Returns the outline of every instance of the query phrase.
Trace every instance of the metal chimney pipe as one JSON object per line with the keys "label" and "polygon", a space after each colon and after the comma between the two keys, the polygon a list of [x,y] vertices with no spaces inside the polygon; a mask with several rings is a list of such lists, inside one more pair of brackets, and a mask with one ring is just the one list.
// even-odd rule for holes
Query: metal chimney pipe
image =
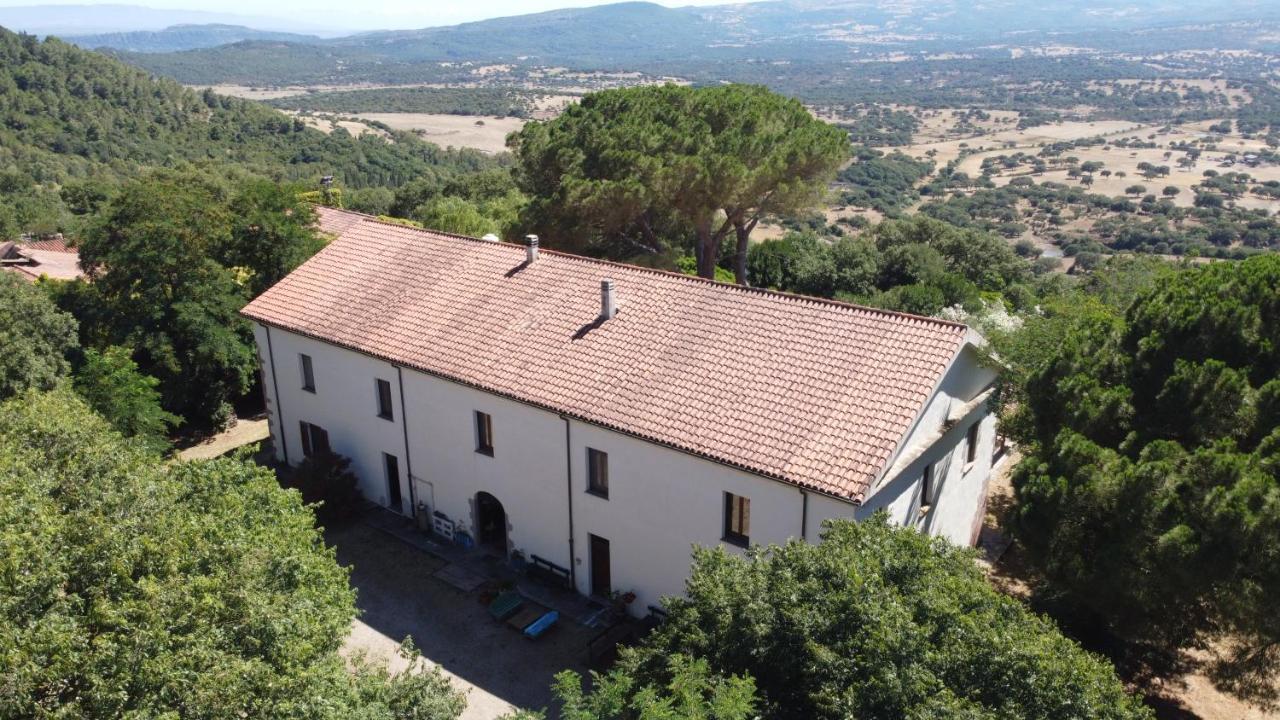
{"label": "metal chimney pipe", "polygon": [[539,239],[537,235],[531,234],[526,236],[527,246],[527,263],[532,263],[538,258]]}
{"label": "metal chimney pipe", "polygon": [[614,281],[610,279],[606,279],[601,281],[601,319],[608,320],[616,315],[617,309]]}

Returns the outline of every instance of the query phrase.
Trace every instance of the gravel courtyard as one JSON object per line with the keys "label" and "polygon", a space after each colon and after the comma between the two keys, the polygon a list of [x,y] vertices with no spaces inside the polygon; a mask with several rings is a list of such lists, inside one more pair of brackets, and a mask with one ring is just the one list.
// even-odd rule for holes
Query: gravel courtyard
{"label": "gravel courtyard", "polygon": [[346,641],[344,652],[363,650],[372,656],[392,658],[394,666],[396,646],[408,635],[425,658],[440,666],[468,696],[468,707],[463,720],[487,720],[498,717],[516,707],[552,710],[550,684],[555,673],[568,668],[585,673],[586,645],[594,631],[565,618],[536,642],[526,639],[517,631],[491,618],[476,592],[463,592],[432,575],[446,565],[445,561],[357,520],[351,524],[325,532],[327,541],[335,546],[339,563],[352,567],[351,582],[358,592],[357,604],[362,614]]}

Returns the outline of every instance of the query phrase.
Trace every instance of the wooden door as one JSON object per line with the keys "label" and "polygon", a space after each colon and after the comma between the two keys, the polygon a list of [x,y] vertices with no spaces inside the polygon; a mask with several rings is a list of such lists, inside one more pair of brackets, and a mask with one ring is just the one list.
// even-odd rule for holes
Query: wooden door
{"label": "wooden door", "polygon": [[398,467],[398,460],[395,456],[384,453],[389,496],[388,506],[397,512],[402,512],[402,502],[400,478]]}
{"label": "wooden door", "polygon": [[611,574],[609,540],[593,535],[589,535],[589,548],[591,572],[591,591],[593,595],[608,598],[611,593]]}

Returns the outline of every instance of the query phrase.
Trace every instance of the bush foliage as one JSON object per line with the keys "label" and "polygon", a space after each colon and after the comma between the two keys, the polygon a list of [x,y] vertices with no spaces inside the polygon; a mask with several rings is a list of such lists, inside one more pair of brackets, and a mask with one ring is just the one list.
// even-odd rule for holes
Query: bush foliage
{"label": "bush foliage", "polygon": [[1176,271],[1136,264],[1137,281],[1109,283],[1050,307],[1007,347],[1017,390],[1006,429],[1025,445],[1026,457],[1014,476],[1017,504],[1014,529],[1052,586],[1081,617],[1150,652],[1149,662],[1171,663],[1182,649],[1212,646],[1219,653],[1214,668],[1222,685],[1244,696],[1264,699],[1275,694],[1269,678],[1280,664],[1280,623],[1273,600],[1280,592],[1280,393],[1280,259],[1270,255]]}
{"label": "bush foliage", "polygon": [[974,562],[972,552],[888,523],[882,514],[864,522],[836,521],[826,524],[820,546],[797,541],[737,555],[720,548],[696,550],[686,598],[668,598],[669,619],[634,653],[624,655],[619,667],[637,687],[666,688],[673,678],[672,658],[680,654],[705,662],[711,676],[753,678],[764,718],[1020,718],[1148,718],[1149,711],[1126,692],[1109,665],[1062,636],[1051,622],[1027,611],[1019,602],[992,589]]}

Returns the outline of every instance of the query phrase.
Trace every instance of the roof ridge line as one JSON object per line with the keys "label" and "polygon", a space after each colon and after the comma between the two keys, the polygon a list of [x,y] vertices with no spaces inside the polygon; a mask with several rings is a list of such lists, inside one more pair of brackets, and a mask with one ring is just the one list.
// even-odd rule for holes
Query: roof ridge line
{"label": "roof ridge line", "polygon": [[[970,327],[962,322],[851,303],[839,300],[724,282],[693,275],[615,261],[596,258],[544,248],[540,252],[573,261],[608,266],[660,276],[665,276],[696,284],[700,283],[746,293],[777,297],[794,302],[811,302],[842,309],[866,311],[870,313],[926,322],[966,330]],[[356,211],[339,210],[361,216],[374,223],[406,230],[479,243],[520,248],[519,244],[503,241],[496,243],[469,236],[407,225]]]}

